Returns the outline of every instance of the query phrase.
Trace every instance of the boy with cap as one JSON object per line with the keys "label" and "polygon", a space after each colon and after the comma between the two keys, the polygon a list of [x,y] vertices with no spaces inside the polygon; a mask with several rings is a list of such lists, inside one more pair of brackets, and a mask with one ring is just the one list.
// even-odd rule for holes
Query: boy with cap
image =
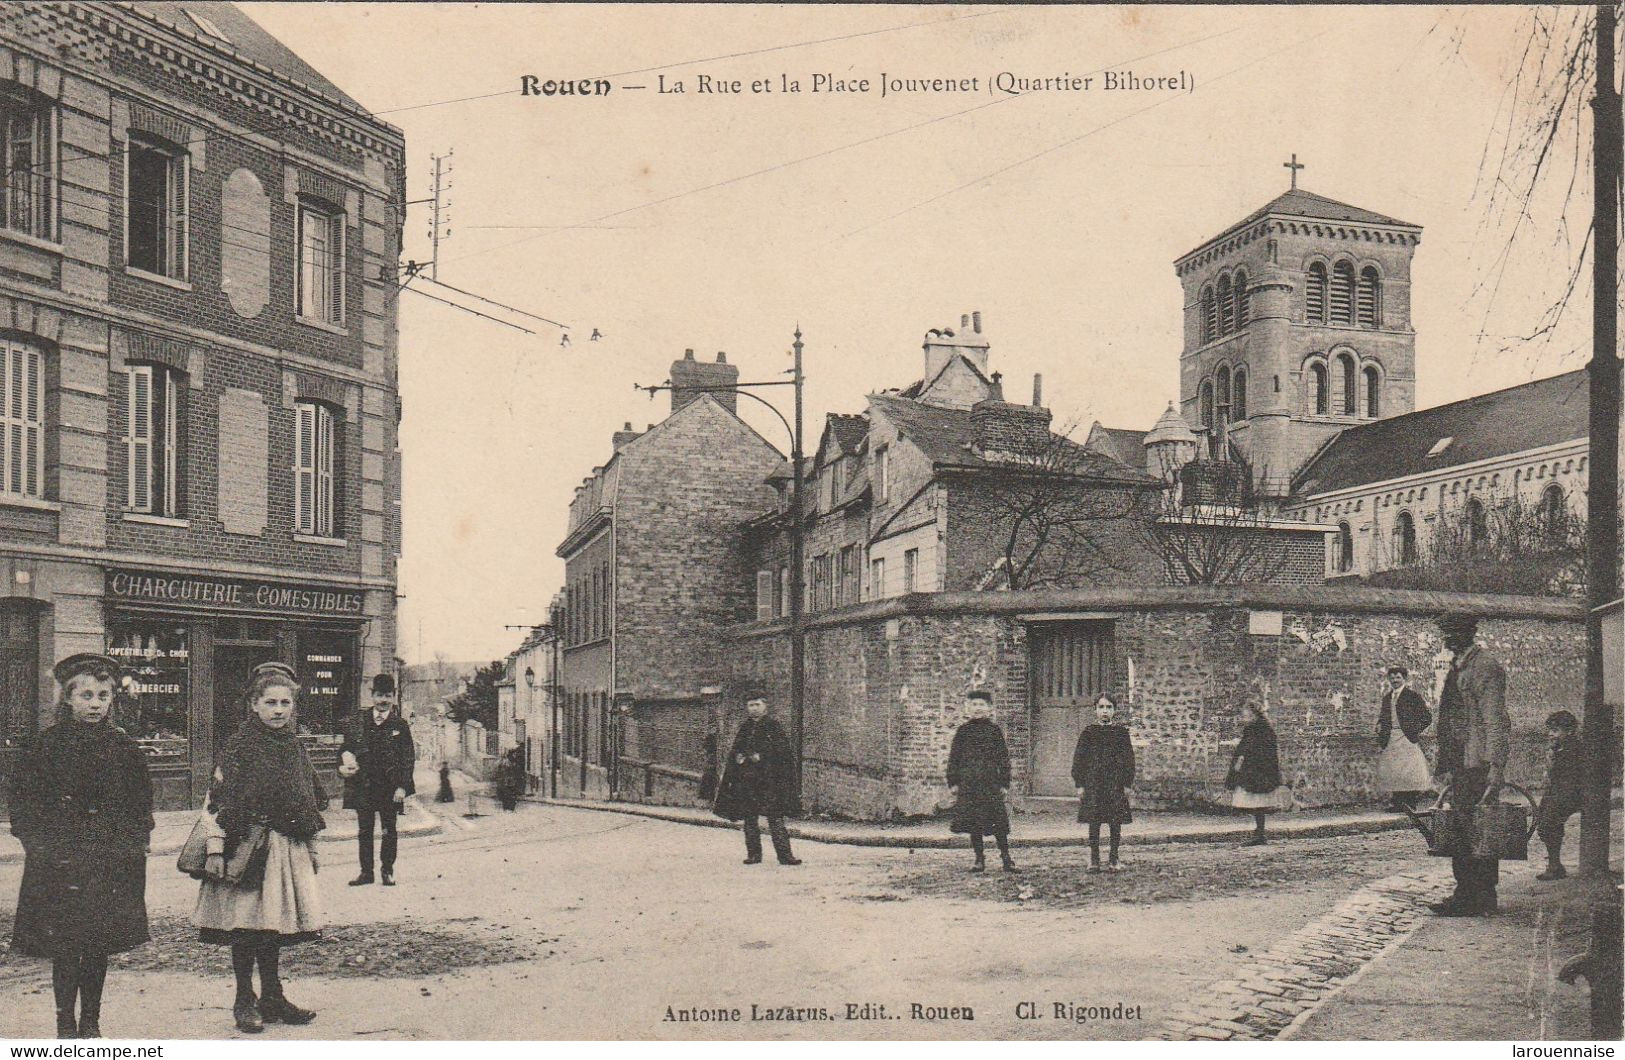
{"label": "boy with cap", "polygon": [[374,883],[374,820],[381,822],[383,833],[379,853],[382,884],[391,887],[398,846],[396,818],[403,810],[405,797],[415,792],[413,777],[415,753],[409,725],[395,713],[397,687],[391,674],[376,674],[371,683],[371,706],[358,714],[346,727],[340,747],[339,775],[345,779],[343,807],[357,810],[360,874],[350,882],[351,887]]}

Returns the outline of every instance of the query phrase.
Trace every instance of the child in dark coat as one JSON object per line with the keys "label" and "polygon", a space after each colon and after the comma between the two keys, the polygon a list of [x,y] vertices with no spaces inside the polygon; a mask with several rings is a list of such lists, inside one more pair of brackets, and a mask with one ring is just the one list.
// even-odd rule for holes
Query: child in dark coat
{"label": "child in dark coat", "polygon": [[1567,874],[1560,857],[1567,819],[1580,810],[1583,772],[1583,754],[1578,735],[1578,721],[1570,711],[1558,710],[1546,719],[1546,729],[1549,739],[1549,760],[1545,791],[1537,811],[1537,828],[1539,836],[1547,848],[1549,866],[1536,878],[1543,881],[1563,879]]}
{"label": "child in dark coat", "polygon": [[950,831],[969,835],[975,859],[971,872],[985,872],[984,836],[993,835],[1000,851],[1004,872],[1019,872],[1010,854],[1008,836],[1010,826],[1005,800],[1011,780],[1011,767],[1007,745],[1001,729],[991,720],[991,695],[983,689],[973,689],[965,694],[964,706],[969,719],[956,730],[951,747],[946,777],[949,788],[957,797],[950,823]]}
{"label": "child in dark coat", "polygon": [[1100,873],[1100,830],[1103,823],[1110,828],[1110,847],[1108,871],[1116,872],[1120,868],[1118,855],[1122,825],[1132,820],[1126,789],[1132,787],[1136,772],[1133,747],[1126,727],[1115,723],[1116,703],[1110,696],[1102,694],[1096,704],[1097,724],[1088,725],[1080,733],[1073,760],[1072,775],[1080,802],[1077,820],[1088,824],[1091,852],[1091,873]]}
{"label": "child in dark coat", "polygon": [[1243,710],[1246,722],[1232,759],[1226,783],[1233,791],[1232,806],[1253,815],[1255,823],[1255,833],[1240,845],[1247,846],[1265,845],[1266,841],[1265,823],[1266,815],[1280,808],[1281,775],[1276,734],[1268,720],[1265,706],[1257,700],[1247,700]]}

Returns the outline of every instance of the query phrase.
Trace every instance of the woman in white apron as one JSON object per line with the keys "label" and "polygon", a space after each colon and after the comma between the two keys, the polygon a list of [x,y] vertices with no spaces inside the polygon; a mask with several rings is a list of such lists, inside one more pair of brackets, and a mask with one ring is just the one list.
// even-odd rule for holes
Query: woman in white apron
{"label": "woman in white apron", "polygon": [[1428,762],[1418,741],[1432,722],[1432,716],[1423,697],[1409,686],[1407,668],[1395,665],[1387,669],[1387,687],[1382,697],[1377,730],[1377,738],[1380,751],[1376,773],[1376,789],[1390,797],[1390,810],[1413,809],[1417,801],[1431,786]]}

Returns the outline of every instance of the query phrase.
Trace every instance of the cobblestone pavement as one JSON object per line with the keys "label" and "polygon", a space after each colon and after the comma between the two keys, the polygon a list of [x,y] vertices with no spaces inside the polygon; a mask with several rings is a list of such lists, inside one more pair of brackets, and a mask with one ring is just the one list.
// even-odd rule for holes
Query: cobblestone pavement
{"label": "cobblestone pavement", "polygon": [[1416,928],[1427,904],[1448,895],[1452,883],[1447,864],[1388,876],[1355,892],[1326,914],[1288,936],[1263,953],[1245,959],[1235,978],[1218,982],[1202,993],[1203,1000],[1167,1019],[1158,1037],[1163,1040],[1274,1040],[1389,947],[1401,942]]}

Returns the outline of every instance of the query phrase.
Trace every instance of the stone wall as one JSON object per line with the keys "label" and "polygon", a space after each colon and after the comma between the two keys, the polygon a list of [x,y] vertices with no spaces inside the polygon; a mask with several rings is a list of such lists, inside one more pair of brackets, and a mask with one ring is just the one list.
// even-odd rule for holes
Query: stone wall
{"label": "stone wall", "polygon": [[[808,811],[871,819],[930,814],[949,801],[942,779],[949,742],[961,719],[962,692],[975,681],[990,689],[1012,752],[1016,796],[1029,792],[1031,707],[1027,686],[1029,632],[1036,624],[1074,617],[1113,618],[1111,685],[1135,740],[1139,769],[1135,804],[1146,808],[1225,805],[1222,783],[1240,726],[1239,709],[1249,695],[1267,699],[1280,742],[1283,772],[1305,806],[1367,805],[1374,801],[1375,731],[1383,672],[1389,664],[1406,665],[1430,702],[1436,702],[1435,667],[1441,648],[1433,618],[1445,610],[1468,610],[1483,615],[1479,642],[1506,666],[1515,743],[1508,778],[1528,786],[1542,781],[1545,716],[1559,707],[1582,715],[1585,636],[1579,607],[1565,601],[1316,586],[1284,588],[1133,588],[1040,593],[950,593],[913,595],[823,614],[808,622],[804,799]],[[769,687],[774,713],[790,724],[786,622],[741,625],[733,631],[734,682],[761,681]]]}

